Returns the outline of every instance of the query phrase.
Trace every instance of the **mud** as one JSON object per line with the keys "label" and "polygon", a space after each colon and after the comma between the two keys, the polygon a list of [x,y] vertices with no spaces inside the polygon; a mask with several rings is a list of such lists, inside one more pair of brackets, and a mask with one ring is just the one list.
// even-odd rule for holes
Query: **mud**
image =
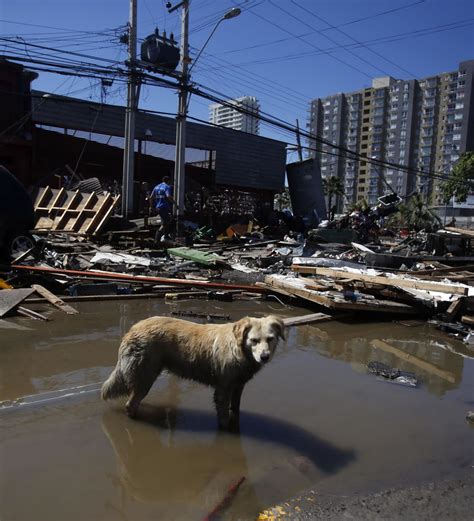
{"label": "mud", "polygon": [[[52,311],[50,322],[34,322],[28,319],[0,321],[0,401],[4,402],[0,412],[0,518],[6,520],[79,520],[202,519],[222,499],[227,489],[241,477],[246,477],[223,519],[254,519],[258,512],[310,487],[322,494],[366,494],[391,487],[444,478],[474,465],[474,428],[465,421],[465,413],[474,406],[474,352],[428,326],[407,328],[393,323],[330,323],[292,328],[273,361],[247,385],[242,398],[241,435],[218,434],[209,388],[163,375],[143,403],[136,422],[123,415],[123,403],[100,403],[98,389],[115,363],[120,336],[135,322],[150,315],[197,309],[196,301],[166,304],[161,301],[79,304],[80,315],[68,316]],[[305,310],[258,302],[215,303],[199,302],[199,311],[228,314],[235,320],[246,314],[258,316],[272,312],[287,316],[304,314]],[[415,373],[421,382],[417,389],[398,386],[367,373],[366,364],[372,360]],[[426,364],[414,365],[397,357],[397,352],[409,353]],[[394,348],[390,352],[374,346],[381,340]]]}

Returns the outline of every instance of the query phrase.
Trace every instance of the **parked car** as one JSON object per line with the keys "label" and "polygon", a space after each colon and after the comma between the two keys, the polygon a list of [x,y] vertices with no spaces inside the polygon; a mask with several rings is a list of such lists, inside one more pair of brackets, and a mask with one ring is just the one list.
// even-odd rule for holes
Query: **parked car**
{"label": "parked car", "polygon": [[35,223],[34,208],[32,200],[23,186],[13,174],[7,169],[0,164],[0,257],[4,260],[9,260],[14,259],[24,252],[33,247],[35,243],[30,231],[34,228]]}

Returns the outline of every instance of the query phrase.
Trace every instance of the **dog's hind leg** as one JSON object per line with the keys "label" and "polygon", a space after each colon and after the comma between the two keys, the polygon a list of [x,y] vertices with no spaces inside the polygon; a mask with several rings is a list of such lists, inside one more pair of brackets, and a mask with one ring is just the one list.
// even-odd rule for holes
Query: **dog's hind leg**
{"label": "dog's hind leg", "polygon": [[215,389],[214,396],[214,400],[217,412],[217,416],[219,429],[223,430],[227,430],[229,427],[230,413],[229,409],[230,401],[231,394],[228,388],[219,387]]}
{"label": "dog's hind leg", "polygon": [[135,418],[141,401],[146,397],[154,382],[162,371],[162,367],[156,368],[158,367],[153,368],[143,365],[137,368],[133,376],[129,381],[129,387],[131,390],[128,400],[125,407],[127,415],[131,418]]}

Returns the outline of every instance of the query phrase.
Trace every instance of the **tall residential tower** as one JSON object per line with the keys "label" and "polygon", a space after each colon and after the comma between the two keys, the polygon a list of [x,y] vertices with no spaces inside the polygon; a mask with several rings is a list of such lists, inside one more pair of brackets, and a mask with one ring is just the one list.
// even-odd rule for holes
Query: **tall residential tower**
{"label": "tall residential tower", "polygon": [[389,77],[373,79],[371,87],[351,93],[342,93],[312,100],[310,108],[308,125],[310,133],[334,144],[368,157],[406,166],[408,171],[398,170],[394,167],[380,166],[362,160],[356,161],[346,157],[335,147],[309,139],[310,155],[318,161],[323,178],[337,175],[344,183],[346,200],[344,206],[365,198],[371,205],[377,202],[378,197],[391,191],[390,186],[401,196],[405,196],[416,190],[423,191],[435,205],[441,202],[439,187],[441,179],[409,170],[448,173],[462,152],[474,150],[474,91],[473,86],[474,60],[460,62],[458,70],[418,80],[400,80]]}
{"label": "tall residential tower", "polygon": [[228,103],[244,111],[240,111],[226,105],[216,104],[209,105],[210,113],[210,123],[253,134],[259,134],[259,121],[258,117],[260,108],[258,100],[254,97],[247,96],[228,100]]}

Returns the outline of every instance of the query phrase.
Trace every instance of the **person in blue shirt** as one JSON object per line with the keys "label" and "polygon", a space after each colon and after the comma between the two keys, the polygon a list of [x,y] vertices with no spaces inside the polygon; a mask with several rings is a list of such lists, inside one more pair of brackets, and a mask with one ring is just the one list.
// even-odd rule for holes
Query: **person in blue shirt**
{"label": "person in blue shirt", "polygon": [[172,214],[173,204],[175,204],[172,194],[172,188],[169,184],[170,176],[164,176],[161,183],[155,186],[151,193],[149,202],[151,211],[154,209],[161,219],[161,225],[156,234],[155,241],[159,243],[163,236],[166,238],[172,223]]}

